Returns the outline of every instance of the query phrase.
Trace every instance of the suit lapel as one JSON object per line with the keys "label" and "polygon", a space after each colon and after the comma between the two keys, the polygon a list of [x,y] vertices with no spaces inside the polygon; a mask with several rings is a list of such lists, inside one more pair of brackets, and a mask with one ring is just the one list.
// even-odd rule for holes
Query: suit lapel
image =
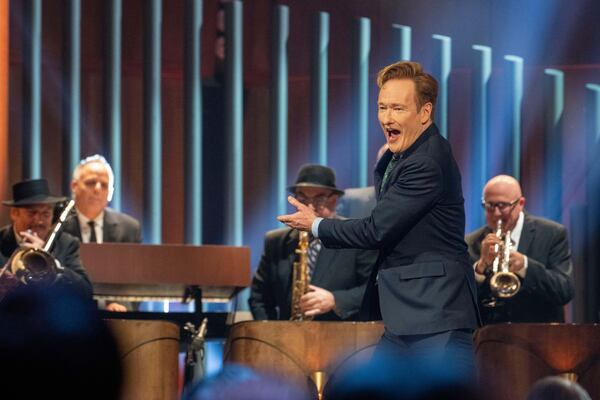
{"label": "suit lapel", "polygon": [[388,149],[381,158],[376,165],[375,169],[374,178],[374,182],[376,193],[376,199],[381,199],[381,189],[382,189],[381,185],[384,173],[390,160],[392,156],[392,152]]}
{"label": "suit lapel", "polygon": [[72,209],[67,220],[65,222],[65,231],[72,232],[76,238],[77,237],[80,241],[82,241],[82,237],[81,232],[79,221],[77,213],[74,209]]}
{"label": "suit lapel", "polygon": [[108,209],[104,209],[103,228],[103,242],[115,242],[117,239],[117,223],[112,214]]}
{"label": "suit lapel", "polygon": [[535,233],[536,229],[535,224],[527,215],[525,215],[523,228],[521,234],[519,241],[518,251],[523,254],[530,254],[530,247],[535,237]]}
{"label": "suit lapel", "polygon": [[298,245],[299,235],[297,230],[292,229],[286,237],[283,243],[282,254],[283,255],[280,259],[284,261],[279,264],[277,275],[278,274],[282,282],[285,282],[284,293],[287,293],[291,291],[291,284],[293,277],[293,265],[297,258],[295,251]]}
{"label": "suit lapel", "polygon": [[17,248],[19,247],[17,243],[16,238],[13,231],[13,225],[9,225],[2,233],[0,244],[1,253],[8,259]]}
{"label": "suit lapel", "polygon": [[316,264],[315,269],[311,278],[311,283],[320,286],[317,284],[326,281],[327,275],[335,269],[329,267],[332,265],[335,256],[339,253],[333,249],[328,249],[323,246],[319,252]]}

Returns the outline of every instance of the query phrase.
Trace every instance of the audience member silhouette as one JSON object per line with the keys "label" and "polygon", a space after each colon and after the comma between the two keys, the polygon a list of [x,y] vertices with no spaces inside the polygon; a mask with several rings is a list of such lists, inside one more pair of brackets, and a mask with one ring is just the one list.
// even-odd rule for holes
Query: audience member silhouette
{"label": "audience member silhouette", "polygon": [[62,399],[95,399],[110,400],[119,398],[121,382],[121,367],[115,340],[98,314],[95,305],[90,299],[83,298],[74,288],[56,285],[49,287],[21,286],[8,294],[0,303],[0,357],[1,361],[0,372],[3,380],[2,397],[9,399],[31,399],[35,398]]}
{"label": "audience member silhouette", "polygon": [[206,378],[194,386],[186,396],[184,396],[185,400],[250,400],[307,400],[310,398],[305,391],[282,378],[262,373],[245,366],[234,364],[226,364],[221,371],[214,375]]}
{"label": "audience member silhouette", "polygon": [[557,376],[550,376],[538,380],[532,387],[526,399],[527,400],[591,400],[591,397],[583,387],[577,383]]}

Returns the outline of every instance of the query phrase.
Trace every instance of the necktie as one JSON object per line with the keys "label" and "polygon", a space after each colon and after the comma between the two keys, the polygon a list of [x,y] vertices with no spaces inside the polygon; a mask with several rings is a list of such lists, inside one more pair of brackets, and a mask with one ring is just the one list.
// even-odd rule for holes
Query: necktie
{"label": "necktie", "polygon": [[390,174],[392,170],[400,157],[396,154],[394,154],[390,160],[387,166],[382,179],[381,189],[383,189],[388,180]]}
{"label": "necktie", "polygon": [[309,244],[307,255],[308,259],[308,267],[309,271],[308,272],[309,278],[312,277],[313,273],[315,269],[318,256],[319,252],[322,247],[322,243],[318,238],[314,238]]}
{"label": "necktie", "polygon": [[97,241],[95,229],[95,222],[92,220],[88,222],[88,224],[90,228],[90,237],[89,242],[92,243],[96,243]]}

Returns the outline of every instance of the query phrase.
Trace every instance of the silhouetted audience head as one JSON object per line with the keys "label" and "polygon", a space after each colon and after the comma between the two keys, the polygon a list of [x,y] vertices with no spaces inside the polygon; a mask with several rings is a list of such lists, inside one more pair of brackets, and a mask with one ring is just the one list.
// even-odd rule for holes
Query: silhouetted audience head
{"label": "silhouetted audience head", "polygon": [[262,373],[245,366],[234,364],[226,364],[221,371],[214,375],[208,377],[196,384],[185,397],[186,400],[216,400],[220,399],[227,400],[306,400],[309,398],[304,390],[279,377]]}
{"label": "silhouetted audience head", "polygon": [[551,376],[540,379],[533,385],[527,397],[527,400],[591,400],[590,396],[584,388],[579,384],[557,376]]}
{"label": "silhouetted audience head", "polygon": [[347,368],[343,368],[331,378],[325,389],[325,398],[332,400],[433,400],[448,400],[452,399],[469,400],[476,400],[480,398],[474,380],[463,373],[442,358],[391,354],[383,356],[380,354],[367,362]]}
{"label": "silhouetted audience head", "polygon": [[71,287],[41,287],[21,286],[7,295],[0,303],[0,374],[4,382],[1,393],[3,398],[17,398],[98,399],[109,400],[118,398],[121,384],[121,367],[115,340],[98,314],[95,304],[88,299],[84,299]]}

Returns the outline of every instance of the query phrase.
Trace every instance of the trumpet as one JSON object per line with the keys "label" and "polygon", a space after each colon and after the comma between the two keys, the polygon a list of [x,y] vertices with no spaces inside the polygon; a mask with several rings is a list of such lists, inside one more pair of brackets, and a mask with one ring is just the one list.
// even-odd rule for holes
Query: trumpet
{"label": "trumpet", "polygon": [[502,221],[498,219],[496,234],[497,237],[502,240],[502,244],[495,244],[494,249],[496,255],[492,265],[492,275],[490,279],[490,288],[495,298],[512,298],[519,290],[521,285],[519,277],[514,273],[509,270],[509,265],[510,253],[512,248],[511,231],[502,232]]}

